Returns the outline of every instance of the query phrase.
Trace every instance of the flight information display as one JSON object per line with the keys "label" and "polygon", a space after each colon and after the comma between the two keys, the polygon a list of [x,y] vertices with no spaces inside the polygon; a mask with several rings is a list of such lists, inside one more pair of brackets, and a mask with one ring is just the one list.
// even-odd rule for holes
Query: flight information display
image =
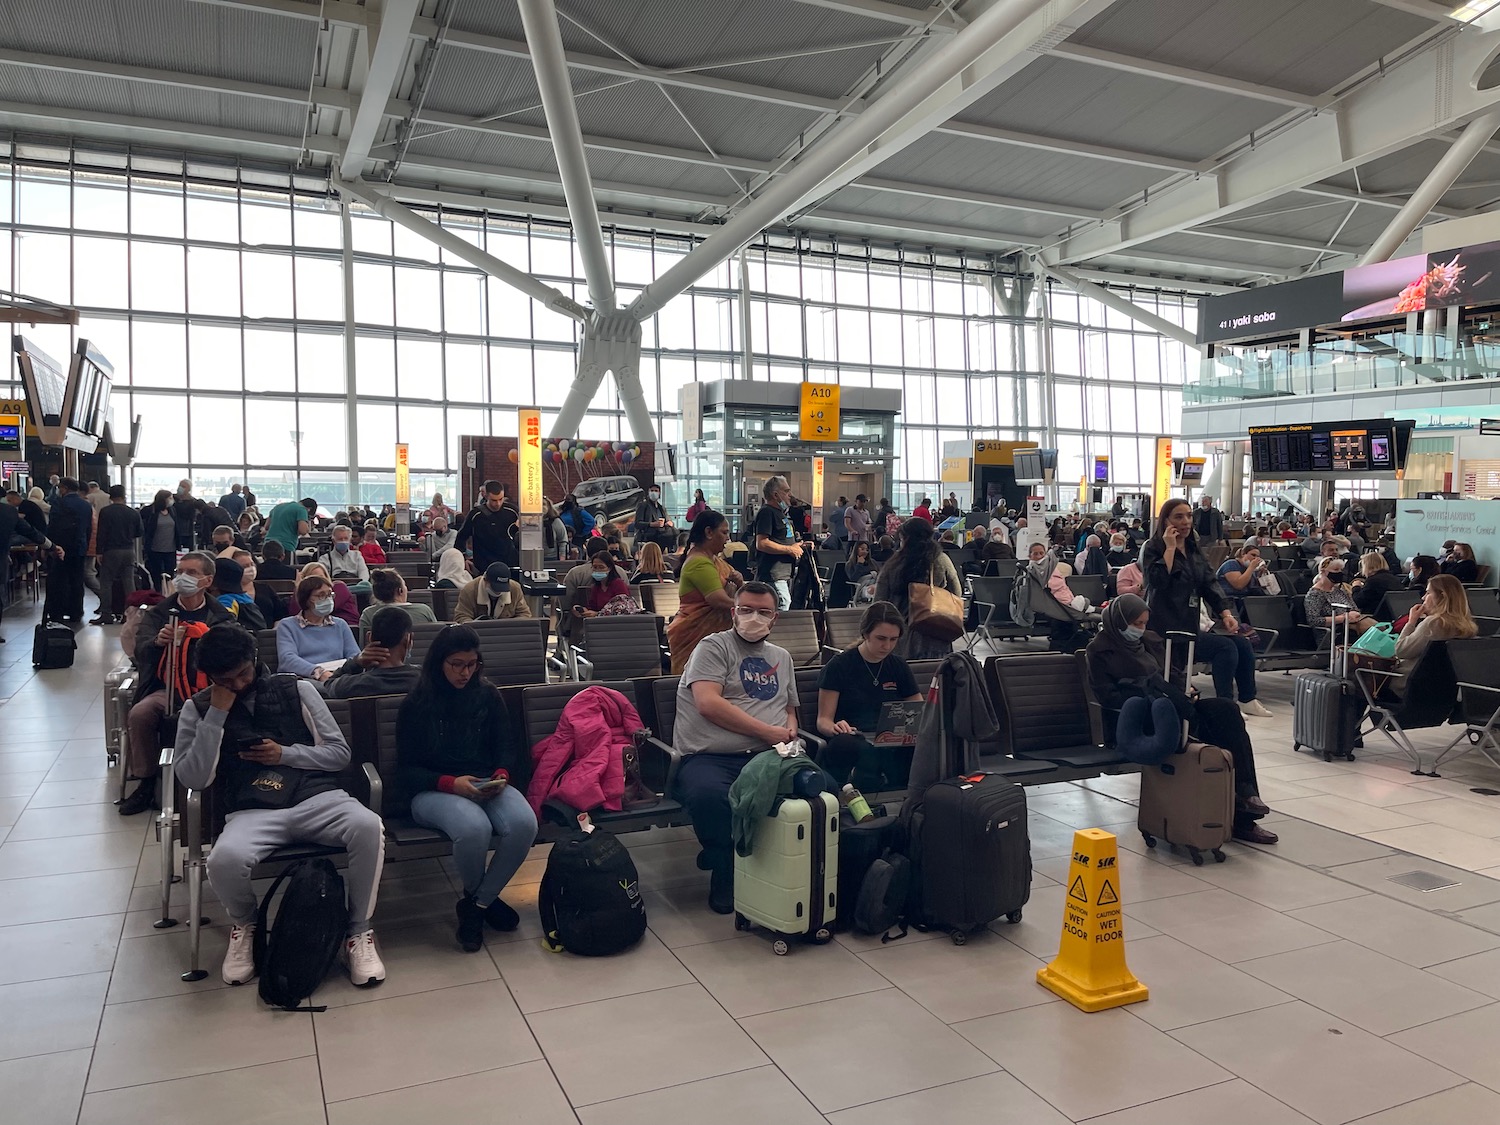
{"label": "flight information display", "polygon": [[1380,420],[1249,428],[1253,470],[1258,476],[1277,477],[1395,472],[1403,468],[1414,421]]}

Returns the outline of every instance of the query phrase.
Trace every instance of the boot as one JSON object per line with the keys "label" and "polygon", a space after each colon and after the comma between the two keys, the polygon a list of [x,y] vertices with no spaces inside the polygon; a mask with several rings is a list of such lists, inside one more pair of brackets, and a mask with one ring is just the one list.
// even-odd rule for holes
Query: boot
{"label": "boot", "polygon": [[456,930],[456,939],[463,950],[470,953],[479,951],[483,944],[483,932],[485,913],[477,904],[473,896],[466,895],[457,902],[456,911],[458,922]]}
{"label": "boot", "polygon": [[157,795],[158,789],[158,777],[152,776],[141,780],[134,791],[118,805],[118,811],[121,816],[132,816],[151,809],[160,809]]}

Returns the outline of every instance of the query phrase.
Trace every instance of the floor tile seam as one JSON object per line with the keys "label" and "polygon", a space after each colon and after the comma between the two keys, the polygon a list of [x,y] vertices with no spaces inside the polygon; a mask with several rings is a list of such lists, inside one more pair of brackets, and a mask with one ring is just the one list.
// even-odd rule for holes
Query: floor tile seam
{"label": "floor tile seam", "polygon": [[[537,1059],[526,1059],[496,1067],[447,1078],[431,1079],[385,1090],[356,1094],[350,1097],[324,1102],[325,1118],[328,1109],[335,1106],[343,1106],[367,1098],[430,1086],[440,1085],[452,1081],[456,1078],[474,1078],[484,1075],[497,1074],[524,1066],[528,1066],[547,1061],[544,1057]],[[321,1085],[321,1059],[319,1065]]]}
{"label": "floor tile seam", "polygon": [[[1179,1025],[1169,1028],[1150,1023],[1142,1016],[1138,1016],[1143,1022],[1161,1032],[1166,1034],[1201,1026],[1226,1018],[1246,1015],[1298,1002],[1301,998],[1257,978],[1250,978],[1276,991],[1285,998],[1261,1004],[1222,1016],[1216,1016]],[[1144,982],[1150,988],[1150,980]]]}
{"label": "floor tile seam", "polygon": [[[106,828],[98,831],[86,831],[54,836],[10,838],[6,843],[37,843],[49,841],[78,839],[100,836],[124,836],[133,832],[133,828],[120,829]],[[141,841],[144,848],[147,838],[151,833],[144,827],[141,831]],[[19,825],[0,826],[14,828]]]}
{"label": "floor tile seam", "polygon": [[[1229,1078],[1174,1095],[1167,1095],[1168,1098],[1184,1096],[1191,1093],[1197,1093],[1237,1082],[1241,1082],[1265,1096],[1283,1105],[1294,1114],[1298,1112],[1294,1108],[1245,1079],[1231,1072]],[[1108,1110],[1103,1113],[1076,1120],[1076,1125],[1083,1125],[1143,1106],[1166,1100],[1167,1098],[1159,1098],[1118,1109]]]}
{"label": "floor tile seam", "polygon": [[[129,863],[92,866],[78,870],[45,872],[40,874],[14,876],[0,876],[0,889],[6,882],[17,881],[32,878],[45,878],[68,875],[84,875],[97,872],[129,870],[135,869],[139,863],[139,857]],[[132,883],[131,890],[136,890],[142,887],[159,886],[159,882]]]}
{"label": "floor tile seam", "polygon": [[[644,1090],[640,1090],[630,1094],[604,1098],[597,1101],[575,1103],[568,1098],[570,1108],[574,1111],[576,1118],[578,1110],[606,1104],[628,1098],[651,1094],[657,1094],[702,1082],[759,1069],[764,1069],[768,1066],[779,1070],[775,1063],[768,1058],[766,1063],[738,1067],[705,1077],[690,1079]],[[806,1095],[792,1082],[794,1088],[806,1100]],[[813,1106],[814,1112],[820,1112],[817,1108]],[[567,1097],[565,1088],[562,1093]],[[808,1104],[812,1106],[810,1099]]]}
{"label": "floor tile seam", "polygon": [[[983,1074],[954,1079],[907,1091],[903,1093],[828,1110],[824,1116],[864,1109],[900,1098],[939,1090],[984,1078],[990,1078],[1000,1074],[1010,1077],[1043,1103],[1067,1120],[1071,1120],[1066,1113],[1029,1086],[1015,1073],[996,1063],[995,1068]],[[974,1044],[970,1044],[993,1063],[994,1060]]]}
{"label": "floor tile seam", "polygon": [[1454,1017],[1470,1014],[1500,1004],[1500,998],[1491,997],[1451,981],[1445,982],[1451,984],[1484,999],[1486,1002],[1455,1012],[1416,1024],[1381,1034],[1381,1038],[1388,1039],[1394,1036],[1421,1029]]}
{"label": "floor tile seam", "polygon": [[[1451,1086],[1431,1094],[1424,1094],[1408,1100],[1345,1123],[1342,1125],[1359,1125],[1381,1115],[1393,1112],[1407,1106],[1415,1104],[1426,1099],[1459,1088],[1455,1086]],[[1493,1089],[1471,1079],[1465,1079],[1462,1085],[1474,1085],[1487,1090]]]}
{"label": "floor tile seam", "polygon": [[[149,1086],[198,1078],[206,1078],[238,1071],[254,1069],[258,1067],[293,1062],[316,1057],[315,1052],[239,1065],[225,1066],[167,1078],[160,1078],[143,1082],[133,1082],[123,1085],[91,1089],[86,1076],[83,1094],[85,1099],[93,1095],[106,1095]],[[90,1064],[90,1078],[98,1052],[97,1046]]]}

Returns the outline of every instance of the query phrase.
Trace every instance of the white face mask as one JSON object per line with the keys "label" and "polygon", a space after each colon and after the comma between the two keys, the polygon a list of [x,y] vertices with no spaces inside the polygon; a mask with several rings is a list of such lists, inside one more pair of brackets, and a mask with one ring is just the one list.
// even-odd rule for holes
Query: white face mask
{"label": "white face mask", "polygon": [[190,597],[198,592],[201,579],[192,574],[178,573],[173,577],[173,585],[178,594],[183,597]]}
{"label": "white face mask", "polygon": [[324,597],[313,602],[312,607],[315,613],[320,616],[326,617],[332,614],[335,606],[334,598],[330,597]]}
{"label": "white face mask", "polygon": [[765,639],[770,633],[772,626],[771,622],[759,616],[740,615],[736,613],[734,619],[734,630],[742,639],[750,643],[756,643]]}
{"label": "white face mask", "polygon": [[247,582],[253,582],[258,574],[258,569],[255,567],[246,567],[244,570],[244,580]]}

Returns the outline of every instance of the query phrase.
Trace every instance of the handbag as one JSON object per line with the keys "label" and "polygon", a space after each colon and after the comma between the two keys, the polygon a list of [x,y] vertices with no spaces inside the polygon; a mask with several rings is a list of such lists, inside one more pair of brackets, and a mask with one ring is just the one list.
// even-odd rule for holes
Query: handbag
{"label": "handbag", "polygon": [[1349,654],[1362,653],[1384,658],[1395,658],[1396,641],[1390,624],[1381,622],[1374,625],[1359,636],[1349,647]]}
{"label": "handbag", "polygon": [[937,640],[951,642],[964,634],[964,606],[962,598],[936,585],[935,568],[930,570],[928,584],[912,583],[908,585],[908,625],[913,631]]}

